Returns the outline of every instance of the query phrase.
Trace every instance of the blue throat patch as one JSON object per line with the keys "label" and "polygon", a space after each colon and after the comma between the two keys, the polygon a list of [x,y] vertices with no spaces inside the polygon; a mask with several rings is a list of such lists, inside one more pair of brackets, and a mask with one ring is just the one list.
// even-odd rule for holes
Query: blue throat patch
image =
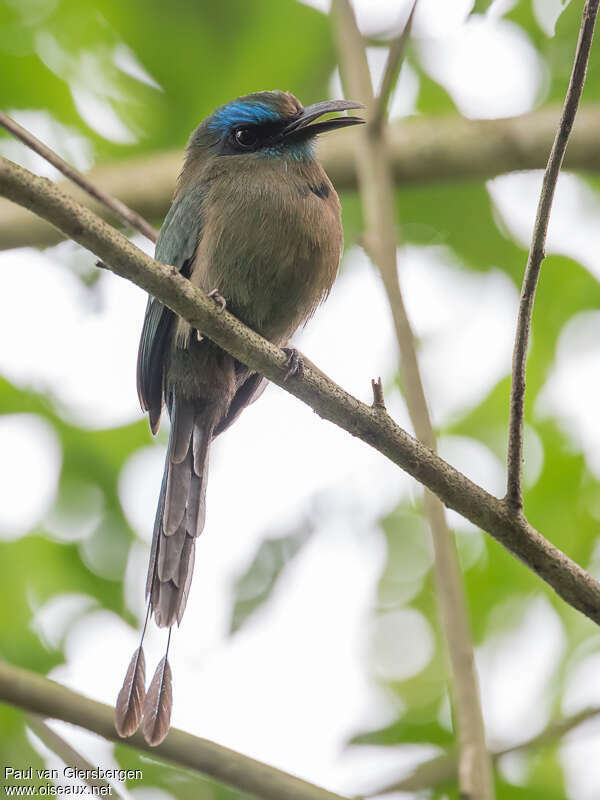
{"label": "blue throat patch", "polygon": [[261,155],[268,158],[276,158],[286,157],[298,161],[303,161],[308,160],[314,157],[314,143],[312,139],[307,139],[299,141],[283,141],[275,145],[264,147],[256,151],[256,155]]}

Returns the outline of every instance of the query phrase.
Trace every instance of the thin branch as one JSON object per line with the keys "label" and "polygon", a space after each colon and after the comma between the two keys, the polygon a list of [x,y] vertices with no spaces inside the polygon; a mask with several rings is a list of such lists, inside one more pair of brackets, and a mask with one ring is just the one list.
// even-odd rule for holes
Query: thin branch
{"label": "thin branch", "polygon": [[406,47],[410,37],[413,19],[418,0],[414,0],[410,13],[400,34],[391,42],[378,96],[375,101],[369,123],[374,133],[379,134],[388,115],[390,100],[400,74],[405,55]]}
{"label": "thin branch", "polygon": [[115,214],[126,223],[155,243],[159,234],[142,216],[128,207],[122,202],[101,189],[78,171],[66,162],[56,153],[18,123],[0,110],[0,125],[11,133],[28,147],[40,155],[62,173],[66,177]]}
{"label": "thin branch", "polygon": [[42,717],[34,713],[27,713],[25,717],[26,724],[39,739],[67,765],[83,772],[83,781],[93,788],[104,789],[102,795],[110,795],[114,789],[119,797],[123,796],[116,786],[110,784],[104,779],[91,777],[95,767],[49,726]]}
{"label": "thin branch", "polygon": [[[491,495],[402,429],[387,415],[358,400],[332,381],[305,357],[303,375],[285,380],[288,373],[288,355],[251,330],[227,311],[220,311],[213,301],[174,268],[154,260],[88,209],[62,192],[52,181],[40,177],[0,156],[0,194],[29,209],[60,229],[64,234],[92,252],[114,273],[131,281],[155,297],[233,356],[308,405],[320,415],[376,449],[437,495],[444,503],[487,532],[547,583],[570,605],[600,625],[600,583],[548,541],[523,518],[514,516],[505,501]],[[25,295],[21,300],[26,314],[28,299]]]}
{"label": "thin branch", "polygon": [[[356,165],[367,229],[364,238],[380,271],[392,313],[399,347],[404,390],[410,418],[418,439],[432,450],[436,448],[435,436],[421,379],[414,338],[399,285],[396,252],[397,241],[394,188],[390,174],[385,127],[387,102],[399,71],[399,62],[410,27],[414,5],[403,35],[391,48],[380,101],[374,98],[365,49],[349,0],[334,0],[332,7],[340,57],[340,69],[347,96],[356,98],[375,114],[374,126],[364,132],[356,151]],[[435,579],[438,614],[446,640],[452,678],[452,692],[459,736],[459,784],[462,796],[474,800],[492,800],[494,795],[491,764],[486,745],[468,613],[454,536],[448,527],[444,508],[439,498],[426,489],[424,497],[424,510],[433,538]]]}
{"label": "thin branch", "polygon": [[[546,154],[551,147],[561,109],[551,106],[514,118],[491,120],[470,120],[457,116],[408,118],[388,126],[388,155],[395,184],[400,187],[426,183],[440,184],[449,181],[483,180],[512,171],[542,169],[546,166]],[[113,196],[120,198],[147,219],[162,219],[169,209],[174,185],[183,159],[182,151],[169,151],[100,165],[93,168],[87,176],[89,181]],[[55,244],[65,238],[62,233],[23,209],[0,200],[0,250],[26,246],[44,247]],[[573,131],[565,159],[565,168],[600,173],[600,104],[583,107],[578,113],[578,124]],[[354,191],[357,185],[355,161],[356,132],[350,129],[343,137],[324,137],[319,144],[320,158],[338,191]],[[85,192],[66,182],[60,187],[105,219],[109,215],[101,203],[89,200]]]}
{"label": "thin branch", "polygon": [[316,786],[268,765],[207,740],[173,728],[161,745],[154,747],[147,744],[140,731],[128,740],[120,739],[114,727],[114,708],[85,697],[45,677],[12,665],[0,660],[0,701],[44,717],[58,719],[80,726],[107,739],[151,754],[153,758],[160,758],[179,766],[189,768],[248,794],[267,800],[345,800],[341,796]]}
{"label": "thin branch", "polygon": [[[431,789],[443,783],[447,783],[455,779],[457,775],[457,763],[456,754],[448,753],[425,762],[419,765],[406,777],[392,783],[368,790],[366,796],[377,796],[401,792],[415,792],[427,789]],[[492,752],[492,757],[495,762],[500,758],[508,754],[542,747],[555,742],[569,732],[588,720],[600,715],[600,707],[592,707],[560,720],[551,722],[544,730],[527,740],[515,745]]]}
{"label": "thin branch", "polygon": [[507,501],[518,514],[523,511],[522,479],[524,407],[526,380],[526,364],[529,335],[536,290],[542,264],[545,257],[545,246],[550,213],[558,177],[584,85],[598,8],[599,0],[587,0],[583,10],[582,21],[571,75],[559,124],[543,178],[542,188],[536,215],[531,246],[522,286],[513,356],[507,465]]}
{"label": "thin branch", "polygon": [[507,754],[533,748],[542,747],[552,743],[583,723],[599,715],[600,715],[600,707],[591,707],[561,719],[552,721],[545,729],[524,742],[496,751],[494,757],[499,758]]}

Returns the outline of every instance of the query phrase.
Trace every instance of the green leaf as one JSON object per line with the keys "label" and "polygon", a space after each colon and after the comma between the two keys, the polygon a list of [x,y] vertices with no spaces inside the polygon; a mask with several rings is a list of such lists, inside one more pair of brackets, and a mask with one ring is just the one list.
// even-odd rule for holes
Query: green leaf
{"label": "green leaf", "polygon": [[238,631],[255,611],[267,602],[285,567],[300,551],[313,533],[313,528],[310,522],[303,522],[286,534],[275,538],[267,537],[261,543],[252,562],[244,573],[236,580],[233,591],[235,600],[230,627],[230,634]]}

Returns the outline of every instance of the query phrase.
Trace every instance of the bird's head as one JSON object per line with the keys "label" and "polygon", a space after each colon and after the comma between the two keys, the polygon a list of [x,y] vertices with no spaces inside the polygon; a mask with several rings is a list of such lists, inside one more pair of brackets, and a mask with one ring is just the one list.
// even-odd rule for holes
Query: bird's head
{"label": "bird's head", "polygon": [[361,104],[350,101],[324,101],[304,108],[299,100],[289,92],[273,91],[264,91],[243,96],[217,108],[191,135],[188,147],[190,155],[195,151],[216,156],[234,156],[255,154],[259,157],[291,157],[297,159],[312,158],[312,145],[317,135],[330,130],[363,123],[363,119],[351,116],[340,116],[319,121],[326,114],[361,108]]}

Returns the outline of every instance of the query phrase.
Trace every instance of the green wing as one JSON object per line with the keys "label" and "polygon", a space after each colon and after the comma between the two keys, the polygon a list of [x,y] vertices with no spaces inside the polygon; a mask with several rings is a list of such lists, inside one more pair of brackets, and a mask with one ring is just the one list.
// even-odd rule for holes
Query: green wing
{"label": "green wing", "polygon": [[[164,384],[163,377],[171,330],[176,315],[156,299],[149,296],[139,345],[137,367],[137,387],[140,403],[144,411],[148,411],[151,429],[155,433],[158,427],[164,401]],[[177,198],[171,207],[161,228],[156,247],[155,256],[158,261],[175,267],[185,275],[189,276],[191,265],[202,231],[201,209],[203,192],[203,187],[199,186]]]}

